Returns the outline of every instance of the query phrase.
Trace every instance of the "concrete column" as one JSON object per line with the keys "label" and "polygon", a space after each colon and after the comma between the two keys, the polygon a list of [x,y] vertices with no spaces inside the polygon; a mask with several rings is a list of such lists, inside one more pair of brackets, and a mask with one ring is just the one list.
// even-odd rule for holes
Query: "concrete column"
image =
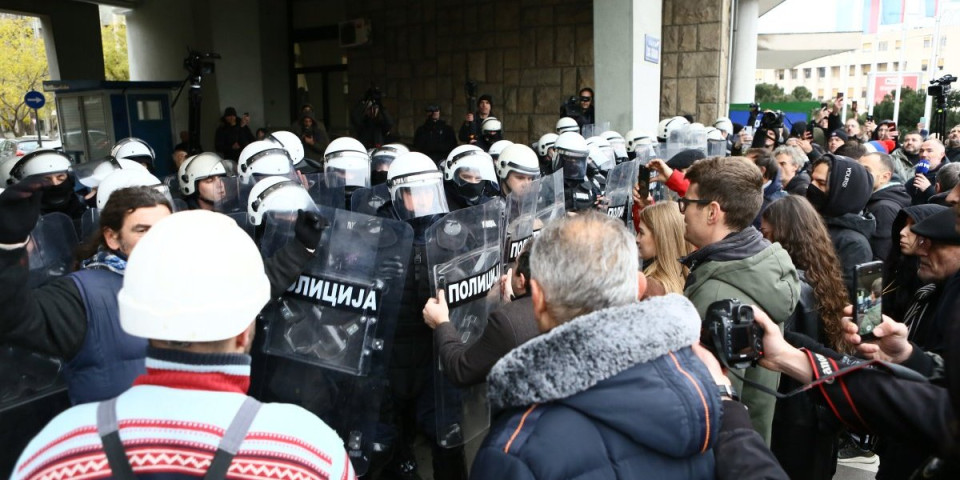
{"label": "concrete column", "polygon": [[731,103],[749,103],[754,101],[755,87],[755,73],[757,61],[757,37],[759,6],[759,0],[738,0],[737,8],[733,52],[733,70],[731,74]]}
{"label": "concrete column", "polygon": [[[40,15],[51,80],[101,80],[105,78],[103,54],[100,33],[99,11],[97,5],[77,2],[57,1],[42,5],[24,5],[25,8],[16,10],[24,13]],[[19,2],[15,2],[10,7],[15,9]]]}
{"label": "concrete column", "polygon": [[644,61],[645,36],[649,35],[661,41],[662,0],[606,0],[594,2],[594,74],[596,81],[596,122],[610,121],[610,129],[623,133],[635,128],[653,132],[659,120],[661,64]]}

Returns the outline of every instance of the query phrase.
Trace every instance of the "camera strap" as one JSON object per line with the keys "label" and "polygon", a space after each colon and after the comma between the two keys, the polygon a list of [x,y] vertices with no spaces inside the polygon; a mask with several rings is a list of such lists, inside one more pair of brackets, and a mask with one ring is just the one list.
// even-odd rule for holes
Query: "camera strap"
{"label": "camera strap", "polygon": [[[836,369],[836,361],[825,356],[807,349],[801,349],[807,356],[814,370],[815,380],[786,393],[778,392],[767,387],[747,379],[729,365],[723,355],[717,355],[720,362],[729,373],[751,387],[780,399],[788,398],[824,384],[831,384],[838,378],[862,369],[882,369],[899,378],[926,383],[928,382],[927,378],[917,372],[902,366],[874,359],[859,362],[841,369]],[[714,337],[715,351],[721,352],[719,339]],[[751,366],[757,367],[756,361]]]}

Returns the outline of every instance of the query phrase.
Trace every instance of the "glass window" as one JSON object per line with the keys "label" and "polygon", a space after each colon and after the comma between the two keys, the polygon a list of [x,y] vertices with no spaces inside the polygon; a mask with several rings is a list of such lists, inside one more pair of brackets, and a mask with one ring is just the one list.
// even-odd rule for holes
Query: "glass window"
{"label": "glass window", "polygon": [[896,50],[900,50],[902,47],[902,43],[900,40],[896,40],[895,44],[895,48]]}
{"label": "glass window", "polygon": [[878,51],[887,51],[888,49],[888,42],[886,41],[882,41],[878,43]]}
{"label": "glass window", "polygon": [[932,36],[927,35],[923,37],[923,48],[930,48],[932,45]]}
{"label": "glass window", "polygon": [[926,59],[922,59],[921,64],[921,70],[923,71],[927,71],[929,67],[929,61]]}
{"label": "glass window", "polygon": [[136,102],[137,106],[137,116],[139,121],[150,120],[163,120],[163,114],[160,100],[139,100]]}
{"label": "glass window", "polygon": [[856,72],[856,67],[855,65],[851,65],[849,68],[849,76],[851,77],[855,76]]}
{"label": "glass window", "polygon": [[796,80],[798,77],[798,69],[791,69],[791,79]]}
{"label": "glass window", "polygon": [[825,78],[826,76],[826,68],[824,67],[818,67],[817,70],[817,74],[818,78]]}
{"label": "glass window", "polygon": [[784,80],[784,70],[780,69],[782,70],[777,70],[777,76],[779,80]]}
{"label": "glass window", "polygon": [[872,43],[870,42],[864,42],[862,46],[862,51],[865,52],[871,52],[872,50]]}
{"label": "glass window", "polygon": [[840,66],[836,66],[831,68],[831,77],[835,78],[839,78],[840,74]]}
{"label": "glass window", "polygon": [[887,63],[878,63],[877,66],[877,72],[886,72],[887,70]]}
{"label": "glass window", "polygon": [[869,64],[862,64],[861,67],[861,71],[863,75],[868,75],[871,71],[871,65]]}
{"label": "glass window", "polygon": [[821,100],[824,96],[824,89],[821,88],[817,90],[817,98],[821,98]]}
{"label": "glass window", "polygon": [[811,68],[804,68],[803,70],[804,78],[806,79],[810,79],[811,77]]}

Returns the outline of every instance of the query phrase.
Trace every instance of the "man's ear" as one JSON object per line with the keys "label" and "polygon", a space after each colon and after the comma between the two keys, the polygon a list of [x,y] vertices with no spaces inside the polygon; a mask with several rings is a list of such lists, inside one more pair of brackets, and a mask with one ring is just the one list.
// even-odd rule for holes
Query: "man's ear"
{"label": "man's ear", "polygon": [[708,224],[713,225],[721,223],[721,217],[722,211],[720,205],[715,201],[714,201],[707,205],[707,218]]}
{"label": "man's ear", "polygon": [[239,351],[249,353],[252,347],[254,336],[256,322],[254,321],[242,332],[234,338],[235,344],[235,348]]}
{"label": "man's ear", "polygon": [[555,326],[552,321],[547,310],[547,303],[542,288],[535,279],[530,279],[530,285],[531,297],[533,305],[534,315],[536,319],[540,332],[544,333],[550,330]]}
{"label": "man's ear", "polygon": [[103,230],[104,240],[107,247],[111,250],[116,251],[120,251],[121,246],[120,239],[120,233],[109,228],[104,227]]}

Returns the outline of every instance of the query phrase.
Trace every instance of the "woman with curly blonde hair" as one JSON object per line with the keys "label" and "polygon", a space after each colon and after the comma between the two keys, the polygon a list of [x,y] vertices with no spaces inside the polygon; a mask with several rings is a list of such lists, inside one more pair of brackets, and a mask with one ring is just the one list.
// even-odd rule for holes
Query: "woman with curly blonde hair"
{"label": "woman with curly blonde hair", "polygon": [[672,293],[682,294],[689,269],[680,263],[679,259],[691,253],[694,248],[684,240],[684,221],[675,202],[662,202],[645,208],[640,212],[637,227],[636,241],[643,266],[643,273],[647,277],[648,283],[644,298]]}

